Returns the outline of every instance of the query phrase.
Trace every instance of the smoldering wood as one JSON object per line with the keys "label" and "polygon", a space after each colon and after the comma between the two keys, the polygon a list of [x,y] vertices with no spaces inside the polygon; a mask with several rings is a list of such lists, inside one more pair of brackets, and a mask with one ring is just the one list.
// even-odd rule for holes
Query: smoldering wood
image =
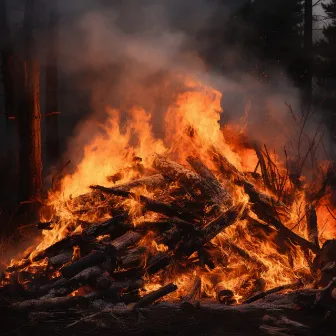
{"label": "smoldering wood", "polygon": [[177,227],[173,226],[172,228],[166,231],[157,238],[157,243],[166,245],[167,246],[171,249],[173,249],[176,245],[178,243],[183,239],[183,235],[182,233]]}
{"label": "smoldering wood", "polygon": [[92,283],[93,284],[97,278],[101,277],[103,272],[102,272],[101,268],[97,266],[92,266],[94,267],[89,267],[81,271],[61,285],[59,285],[53,289],[54,291],[51,295],[58,296],[64,296],[69,294],[81,287],[88,284]]}
{"label": "smoldering wood", "polygon": [[34,299],[16,303],[14,303],[11,307],[17,310],[28,310],[32,309],[37,310],[51,310],[64,309],[74,307],[85,304],[87,302],[85,298],[80,296],[76,296],[72,297],[67,296],[65,297],[60,297],[44,299]]}
{"label": "smoldering wood", "polygon": [[66,278],[71,278],[80,272],[84,270],[89,267],[98,265],[102,263],[107,259],[107,255],[102,251],[95,251],[79,259],[68,265],[60,269],[61,274]]}
{"label": "smoldering wood", "polygon": [[114,188],[108,188],[98,185],[90,186],[91,189],[100,191],[103,193],[105,193],[126,198],[132,198],[138,201],[144,206],[146,210],[163,214],[168,216],[172,216],[172,217],[176,216],[183,219],[188,219],[193,218],[192,214],[187,212],[183,209],[176,206],[170,204],[157,201],[149,198],[143,195],[138,195],[132,192]]}
{"label": "smoldering wood", "polygon": [[108,275],[103,275],[99,277],[98,277],[95,282],[95,288],[97,288],[99,290],[106,290],[111,286],[112,282],[112,280],[110,276]]}
{"label": "smoldering wood", "polygon": [[272,213],[269,213],[269,209],[265,205],[261,203],[255,203],[250,207],[256,215],[261,219],[267,223],[271,225],[281,233],[285,237],[295,244],[300,246],[305,250],[311,250],[314,254],[318,253],[319,249],[316,245],[308,241],[291,230],[284,225],[282,223],[278,218],[274,217]]}
{"label": "smoldering wood", "polygon": [[279,286],[271,289],[254,295],[243,302],[244,303],[246,304],[254,302],[267,296],[271,294],[278,293],[278,292],[290,289],[295,289],[303,285],[301,281],[297,281],[297,282],[290,284]]}
{"label": "smoldering wood", "polygon": [[60,253],[64,250],[68,249],[72,249],[74,246],[79,245],[83,242],[84,238],[81,234],[73,234],[73,235],[65,237],[65,238],[55,243],[44,250],[40,252],[33,256],[32,260],[35,262],[47,257],[53,256],[56,254]]}
{"label": "smoldering wood", "polygon": [[175,252],[176,257],[186,256],[190,256],[194,252],[201,248],[204,245],[209,242],[215,237],[222,231],[226,228],[235,223],[239,220],[245,216],[246,207],[246,203],[241,203],[224,212],[205,226],[201,231],[201,235],[183,242],[179,244]]}
{"label": "smoldering wood", "polygon": [[69,263],[72,260],[73,252],[72,250],[69,250],[62,253],[52,257],[48,258],[49,264],[56,268],[57,268],[64,265],[65,264]]}
{"label": "smoldering wood", "polygon": [[215,268],[215,264],[213,259],[211,255],[204,246],[197,251],[199,260],[201,267],[205,267],[206,265],[209,269],[213,269]]}
{"label": "smoldering wood", "polygon": [[147,263],[145,271],[149,274],[154,274],[165,268],[167,266],[173,261],[173,253],[170,251],[169,251],[162,253],[158,253],[158,254],[149,259],[148,263]]}
{"label": "smoldering wood", "polygon": [[187,159],[187,161],[195,171],[195,172],[199,174],[213,190],[212,194],[216,197],[219,205],[223,204],[224,206],[232,205],[232,197],[228,191],[224,189],[222,185],[217,179],[210,169],[198,158],[189,156]]}
{"label": "smoldering wood", "polygon": [[183,220],[177,217],[168,217],[170,218],[157,219],[159,220],[151,221],[145,221],[137,225],[137,230],[142,231],[155,230],[160,232],[161,233],[172,228],[174,226],[178,228],[180,230],[184,232],[189,232],[194,230],[199,224],[196,223]]}
{"label": "smoldering wood", "polygon": [[267,223],[273,226],[282,233],[284,237],[285,237],[294,243],[300,246],[305,250],[310,250],[318,254],[319,248],[310,242],[295,233],[282,224],[278,218],[276,209],[279,202],[271,197],[259,192],[244,176],[238,169],[228,162],[226,158],[216,149],[212,147],[211,152],[213,156],[213,161],[218,169],[224,176],[229,177],[238,183],[244,186],[245,192],[250,196],[250,200],[252,203],[252,209],[258,217]]}
{"label": "smoldering wood", "polygon": [[50,246],[49,247],[33,256],[33,261],[38,261],[46,257],[52,257],[58,254],[63,252],[64,250],[71,249],[75,246],[79,246],[83,244],[86,244],[95,237],[106,234],[110,234],[112,237],[117,236],[125,232],[132,227],[130,225],[126,220],[126,216],[120,215],[100,223],[91,225],[80,234],[73,234],[64,238]]}
{"label": "smoldering wood", "polygon": [[[153,163],[153,167],[161,172],[163,176],[172,181],[181,183],[197,199],[197,194],[195,191],[199,190],[205,199],[209,198],[214,204],[220,203],[221,204],[232,205],[232,198],[227,191],[223,193],[225,194],[219,196],[218,194],[219,190],[215,189],[214,190],[214,186],[210,186],[205,179],[198,174],[160,155],[156,155]],[[210,183],[214,183],[214,181],[210,179]],[[218,198],[221,198],[220,202],[218,202]],[[205,167],[206,171],[208,169]]]}
{"label": "smoldering wood", "polygon": [[254,146],[255,151],[258,158],[261,171],[261,172],[265,186],[270,190],[275,191],[272,184],[268,174],[268,171],[267,166],[265,161],[264,156],[260,147],[260,145],[255,143]]}
{"label": "smoldering wood", "polygon": [[110,245],[115,252],[116,253],[118,253],[133,245],[134,245],[139,242],[142,238],[143,237],[140,233],[132,231],[128,231],[123,235],[117,238],[110,243]]}
{"label": "smoldering wood", "polygon": [[234,293],[230,290],[227,288],[225,283],[218,283],[215,287],[216,297],[218,302],[222,304],[229,305],[236,303],[236,301],[234,298]]}
{"label": "smoldering wood", "polygon": [[87,236],[99,237],[98,236],[109,234],[116,237],[124,233],[133,226],[128,222],[128,219],[126,215],[119,215],[112,218],[97,224],[93,224],[88,227],[83,233]]}
{"label": "smoldering wood", "polygon": [[319,248],[318,230],[317,219],[316,209],[315,209],[314,205],[307,205],[305,209],[306,213],[306,218],[307,230],[310,243],[311,242]]}
{"label": "smoldering wood", "polygon": [[133,305],[132,306],[132,310],[137,310],[137,309],[145,307],[153,303],[159,299],[177,290],[177,286],[172,283],[167,284],[169,285],[164,286],[159,289],[148,294],[144,296]]}
{"label": "smoldering wood", "polygon": [[[44,311],[30,310],[20,311],[20,316],[16,315],[14,310],[1,308],[1,316],[5,318],[6,324],[3,325],[4,332],[10,332],[20,326],[22,335],[54,335],[58,330],[62,330],[63,334],[68,335],[79,334],[89,330],[92,335],[97,336],[111,335],[111,329],[115,335],[143,335],[163,333],[169,335],[175,335],[179,333],[198,336],[212,334],[222,334],[224,320],[225,333],[235,336],[244,334],[265,335],[264,330],[260,330],[261,326],[266,325],[265,314],[276,317],[278,321],[286,318],[306,326],[311,333],[322,334],[326,336],[333,336],[336,325],[335,319],[326,319],[323,311],[319,313],[315,310],[306,307],[303,296],[302,291],[279,295],[274,294],[267,297],[262,301],[247,304],[228,306],[213,302],[201,301],[196,310],[182,310],[179,302],[165,302],[139,309],[139,313],[134,313],[127,309],[116,306],[100,311],[77,308],[65,311],[61,310]],[[310,302],[315,302],[317,293],[313,291],[310,295]],[[289,328],[287,334],[295,334],[297,328],[293,329]]]}
{"label": "smoldering wood", "polygon": [[192,280],[191,283],[191,285],[188,291],[187,295],[185,295],[182,299],[182,301],[190,301],[194,299],[200,299],[201,287],[202,282],[200,277],[196,275]]}
{"label": "smoldering wood", "polygon": [[39,295],[44,295],[54,288],[61,288],[67,281],[67,279],[61,276],[54,279],[53,279],[47,284],[39,287],[38,290]]}
{"label": "smoldering wood", "polygon": [[24,259],[18,264],[17,264],[10,266],[6,268],[6,272],[11,273],[22,269],[26,267],[30,264],[30,260],[28,259]]}
{"label": "smoldering wood", "polygon": [[160,188],[164,187],[167,182],[161,174],[155,174],[155,175],[143,177],[129,182],[118,185],[117,184],[114,188],[122,190],[129,191],[134,188],[143,187],[150,188],[148,189]]}
{"label": "smoldering wood", "polygon": [[128,250],[125,252],[126,254],[120,257],[119,256],[119,260],[121,267],[126,269],[129,268],[140,266],[145,260],[146,247],[141,247],[136,247]]}
{"label": "smoldering wood", "polygon": [[256,257],[255,256],[251,256],[247,251],[230,241],[226,241],[222,242],[223,246],[229,250],[238,255],[246,261],[254,265],[261,271],[267,271],[268,267],[260,260]]}

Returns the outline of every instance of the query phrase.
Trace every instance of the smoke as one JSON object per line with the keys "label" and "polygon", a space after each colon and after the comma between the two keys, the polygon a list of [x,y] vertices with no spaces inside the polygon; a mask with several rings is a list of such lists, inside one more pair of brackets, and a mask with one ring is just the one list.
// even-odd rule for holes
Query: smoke
{"label": "smoke", "polygon": [[[76,101],[76,119],[80,120],[75,132],[71,129],[65,129],[65,134],[72,134],[66,156],[74,160],[74,166],[81,160],[83,148],[97,132],[101,132],[101,125],[107,117],[106,106],[118,107],[123,113],[131,106],[141,106],[151,114],[155,132],[158,136],[163,132],[162,113],[183,85],[177,74],[185,73],[190,74],[215,87],[223,93],[222,104],[224,111],[220,122],[238,123],[248,115],[245,130],[248,136],[262,143],[267,143],[282,154],[288,137],[297,131],[286,102],[292,106],[294,111],[300,111],[299,94],[284,74],[270,85],[238,68],[231,69],[230,74],[226,76],[209,66],[202,56],[202,50],[208,47],[211,41],[205,41],[199,38],[202,34],[215,28],[220,17],[222,27],[233,12],[247,1],[227,1],[224,6],[222,1],[210,0],[161,0],[123,1],[91,1],[87,0],[69,1],[59,0],[59,10],[62,18],[59,35],[60,47],[60,63],[63,72],[81,94],[79,97],[67,97],[68,100]],[[223,44],[214,51],[221,57],[240,58],[238,41],[236,49],[229,49]],[[251,68],[255,57],[251,54]],[[280,73],[282,69],[273,69]]]}

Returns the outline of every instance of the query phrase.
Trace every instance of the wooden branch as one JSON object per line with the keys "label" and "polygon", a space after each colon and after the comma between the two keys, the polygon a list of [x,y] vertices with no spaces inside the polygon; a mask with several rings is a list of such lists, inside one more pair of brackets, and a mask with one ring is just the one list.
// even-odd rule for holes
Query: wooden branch
{"label": "wooden branch", "polygon": [[101,191],[101,192],[127,198],[133,198],[139,201],[147,210],[163,214],[169,216],[176,216],[182,218],[193,218],[192,214],[185,211],[181,208],[171,205],[167,203],[159,202],[155,200],[142,195],[138,195],[132,192],[127,191],[115,188],[108,188],[101,186],[97,185],[89,187],[92,189]]}
{"label": "wooden branch", "polygon": [[157,175],[148,176],[137,179],[123,184],[117,185],[113,188],[122,190],[129,191],[134,188],[142,187],[146,187],[147,188],[152,189],[160,187],[161,188],[166,184],[166,180],[164,178],[161,174],[155,174]]}
{"label": "wooden branch", "polygon": [[245,250],[241,248],[233,243],[229,241],[226,241],[222,244],[224,244],[224,247],[230,250],[241,257],[246,261],[254,265],[261,271],[265,271],[268,269],[266,265],[261,261],[255,257],[253,257]]}
{"label": "wooden branch", "polygon": [[206,227],[201,230],[200,236],[196,236],[180,243],[175,251],[175,256],[179,257],[184,256],[190,256],[194,252],[200,249],[204,245],[209,242],[222,231],[226,228],[235,223],[243,217],[245,216],[246,208],[246,203],[241,203],[224,212],[215,219],[210,222]]}
{"label": "wooden branch", "polygon": [[73,252],[74,251],[70,250],[59,254],[53,257],[48,258],[49,263],[55,268],[57,268],[71,261],[72,259]]}
{"label": "wooden branch", "polygon": [[187,159],[188,162],[195,171],[206,181],[207,185],[209,185],[212,190],[212,194],[214,199],[220,205],[222,204],[227,206],[232,205],[232,197],[227,190],[225,190],[221,184],[215,176],[207,166],[198,158],[189,156]]}
{"label": "wooden branch", "polygon": [[228,305],[234,304],[236,301],[234,298],[234,293],[230,290],[227,289],[226,284],[221,282],[216,285],[215,289],[217,301],[223,304]]}
{"label": "wooden branch", "polygon": [[305,211],[306,209],[306,219],[308,235],[310,242],[311,242],[319,248],[318,231],[318,230],[316,208],[312,205],[307,205]]}
{"label": "wooden branch", "polygon": [[36,300],[37,299],[14,303],[12,306],[12,308],[20,310],[32,310],[30,309],[39,310],[51,310],[64,309],[74,307],[85,304],[88,301],[84,297],[76,296],[72,297],[68,296],[66,297],[60,297]]}
{"label": "wooden branch", "polygon": [[301,281],[297,281],[297,282],[290,284],[284,285],[277,287],[271,289],[254,295],[243,302],[244,304],[248,304],[256,301],[260,299],[264,298],[269,295],[272,294],[282,291],[290,289],[294,289],[299,287],[302,286],[302,282]]}
{"label": "wooden branch", "polygon": [[159,289],[148,294],[144,296],[132,306],[132,310],[136,310],[140,308],[143,308],[153,303],[159,299],[177,290],[177,286],[175,284],[171,283],[165,286],[164,286]]}
{"label": "wooden branch", "polygon": [[188,291],[188,293],[187,295],[183,297],[182,301],[190,301],[196,298],[200,299],[201,283],[202,285],[201,279],[199,276],[195,276]]}
{"label": "wooden branch", "polygon": [[123,235],[117,238],[110,243],[110,245],[113,249],[115,253],[118,253],[135,244],[140,241],[143,236],[140,233],[132,231],[128,231]]}
{"label": "wooden branch", "polygon": [[87,268],[98,265],[102,263],[107,259],[107,255],[102,251],[95,251],[91,253],[82,258],[77,260],[70,264],[62,268],[61,269],[60,271],[65,278],[71,278],[80,272]]}
{"label": "wooden branch", "polygon": [[139,266],[143,263],[145,262],[145,258],[146,248],[144,247],[137,247],[127,250],[127,251],[125,255],[120,257],[119,260],[121,267],[126,269]]}
{"label": "wooden branch", "polygon": [[[198,174],[192,171],[187,169],[181,165],[166,158],[160,155],[156,155],[154,160],[153,167],[161,172],[163,176],[164,176],[171,181],[178,182],[186,188],[196,199],[200,196],[197,195],[197,190],[200,191],[204,199],[210,198],[210,199],[214,204],[218,204],[218,196],[212,187],[208,184],[206,180]],[[232,199],[227,192],[224,195],[227,197],[220,202],[224,204],[226,200],[229,204],[232,204]],[[206,171],[209,169],[205,167]]]}

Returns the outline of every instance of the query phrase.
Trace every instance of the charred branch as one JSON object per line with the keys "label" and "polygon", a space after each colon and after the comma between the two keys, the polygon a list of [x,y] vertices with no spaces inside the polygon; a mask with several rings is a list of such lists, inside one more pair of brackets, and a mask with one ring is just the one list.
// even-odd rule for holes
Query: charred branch
{"label": "charred branch", "polygon": [[132,309],[135,310],[145,307],[153,303],[159,299],[177,290],[177,286],[172,283],[168,284],[169,285],[164,286],[159,289],[148,294],[144,296],[132,306]]}

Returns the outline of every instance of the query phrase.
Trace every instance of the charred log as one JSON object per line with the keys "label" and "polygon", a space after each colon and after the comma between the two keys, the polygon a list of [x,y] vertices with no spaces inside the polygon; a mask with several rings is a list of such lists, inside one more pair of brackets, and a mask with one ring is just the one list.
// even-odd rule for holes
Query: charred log
{"label": "charred log", "polygon": [[60,297],[44,299],[36,300],[38,299],[31,300],[15,303],[12,306],[12,308],[20,310],[28,310],[32,309],[37,310],[53,310],[70,308],[75,307],[79,305],[81,306],[85,305],[87,301],[84,297],[77,296],[71,297]]}
{"label": "charred log", "polygon": [[141,240],[142,236],[141,234],[133,231],[128,231],[128,232],[112,241],[110,245],[115,253],[118,253],[133,245],[134,245]]}
{"label": "charred log", "polygon": [[132,309],[135,310],[145,307],[153,303],[159,299],[177,290],[177,286],[172,283],[168,284],[169,285],[164,286],[159,289],[148,294],[144,296],[132,306]]}
{"label": "charred log", "polygon": [[263,298],[264,298],[269,295],[272,294],[282,291],[290,289],[294,289],[299,287],[302,286],[302,282],[301,281],[297,281],[297,282],[291,284],[279,286],[263,292],[256,294],[244,301],[244,303],[251,303]]}
{"label": "charred log", "polygon": [[87,268],[98,265],[102,263],[106,260],[107,256],[106,255],[103,251],[95,251],[80,259],[73,262],[73,263],[66,266],[62,268],[61,269],[60,271],[65,278],[71,278],[80,272],[86,269]]}
{"label": "charred log", "polygon": [[317,220],[317,216],[315,207],[311,205],[307,205],[305,211],[306,209],[306,219],[308,235],[310,242],[311,242],[319,248],[318,231]]}
{"label": "charred log", "polygon": [[185,211],[181,208],[171,205],[167,203],[159,202],[155,200],[142,195],[136,195],[135,193],[115,188],[108,188],[101,186],[97,185],[95,186],[91,186],[92,189],[101,191],[101,192],[118,196],[126,198],[133,198],[137,200],[144,206],[146,210],[155,212],[163,214],[169,216],[175,216],[179,217],[183,219],[194,218],[191,214]]}

